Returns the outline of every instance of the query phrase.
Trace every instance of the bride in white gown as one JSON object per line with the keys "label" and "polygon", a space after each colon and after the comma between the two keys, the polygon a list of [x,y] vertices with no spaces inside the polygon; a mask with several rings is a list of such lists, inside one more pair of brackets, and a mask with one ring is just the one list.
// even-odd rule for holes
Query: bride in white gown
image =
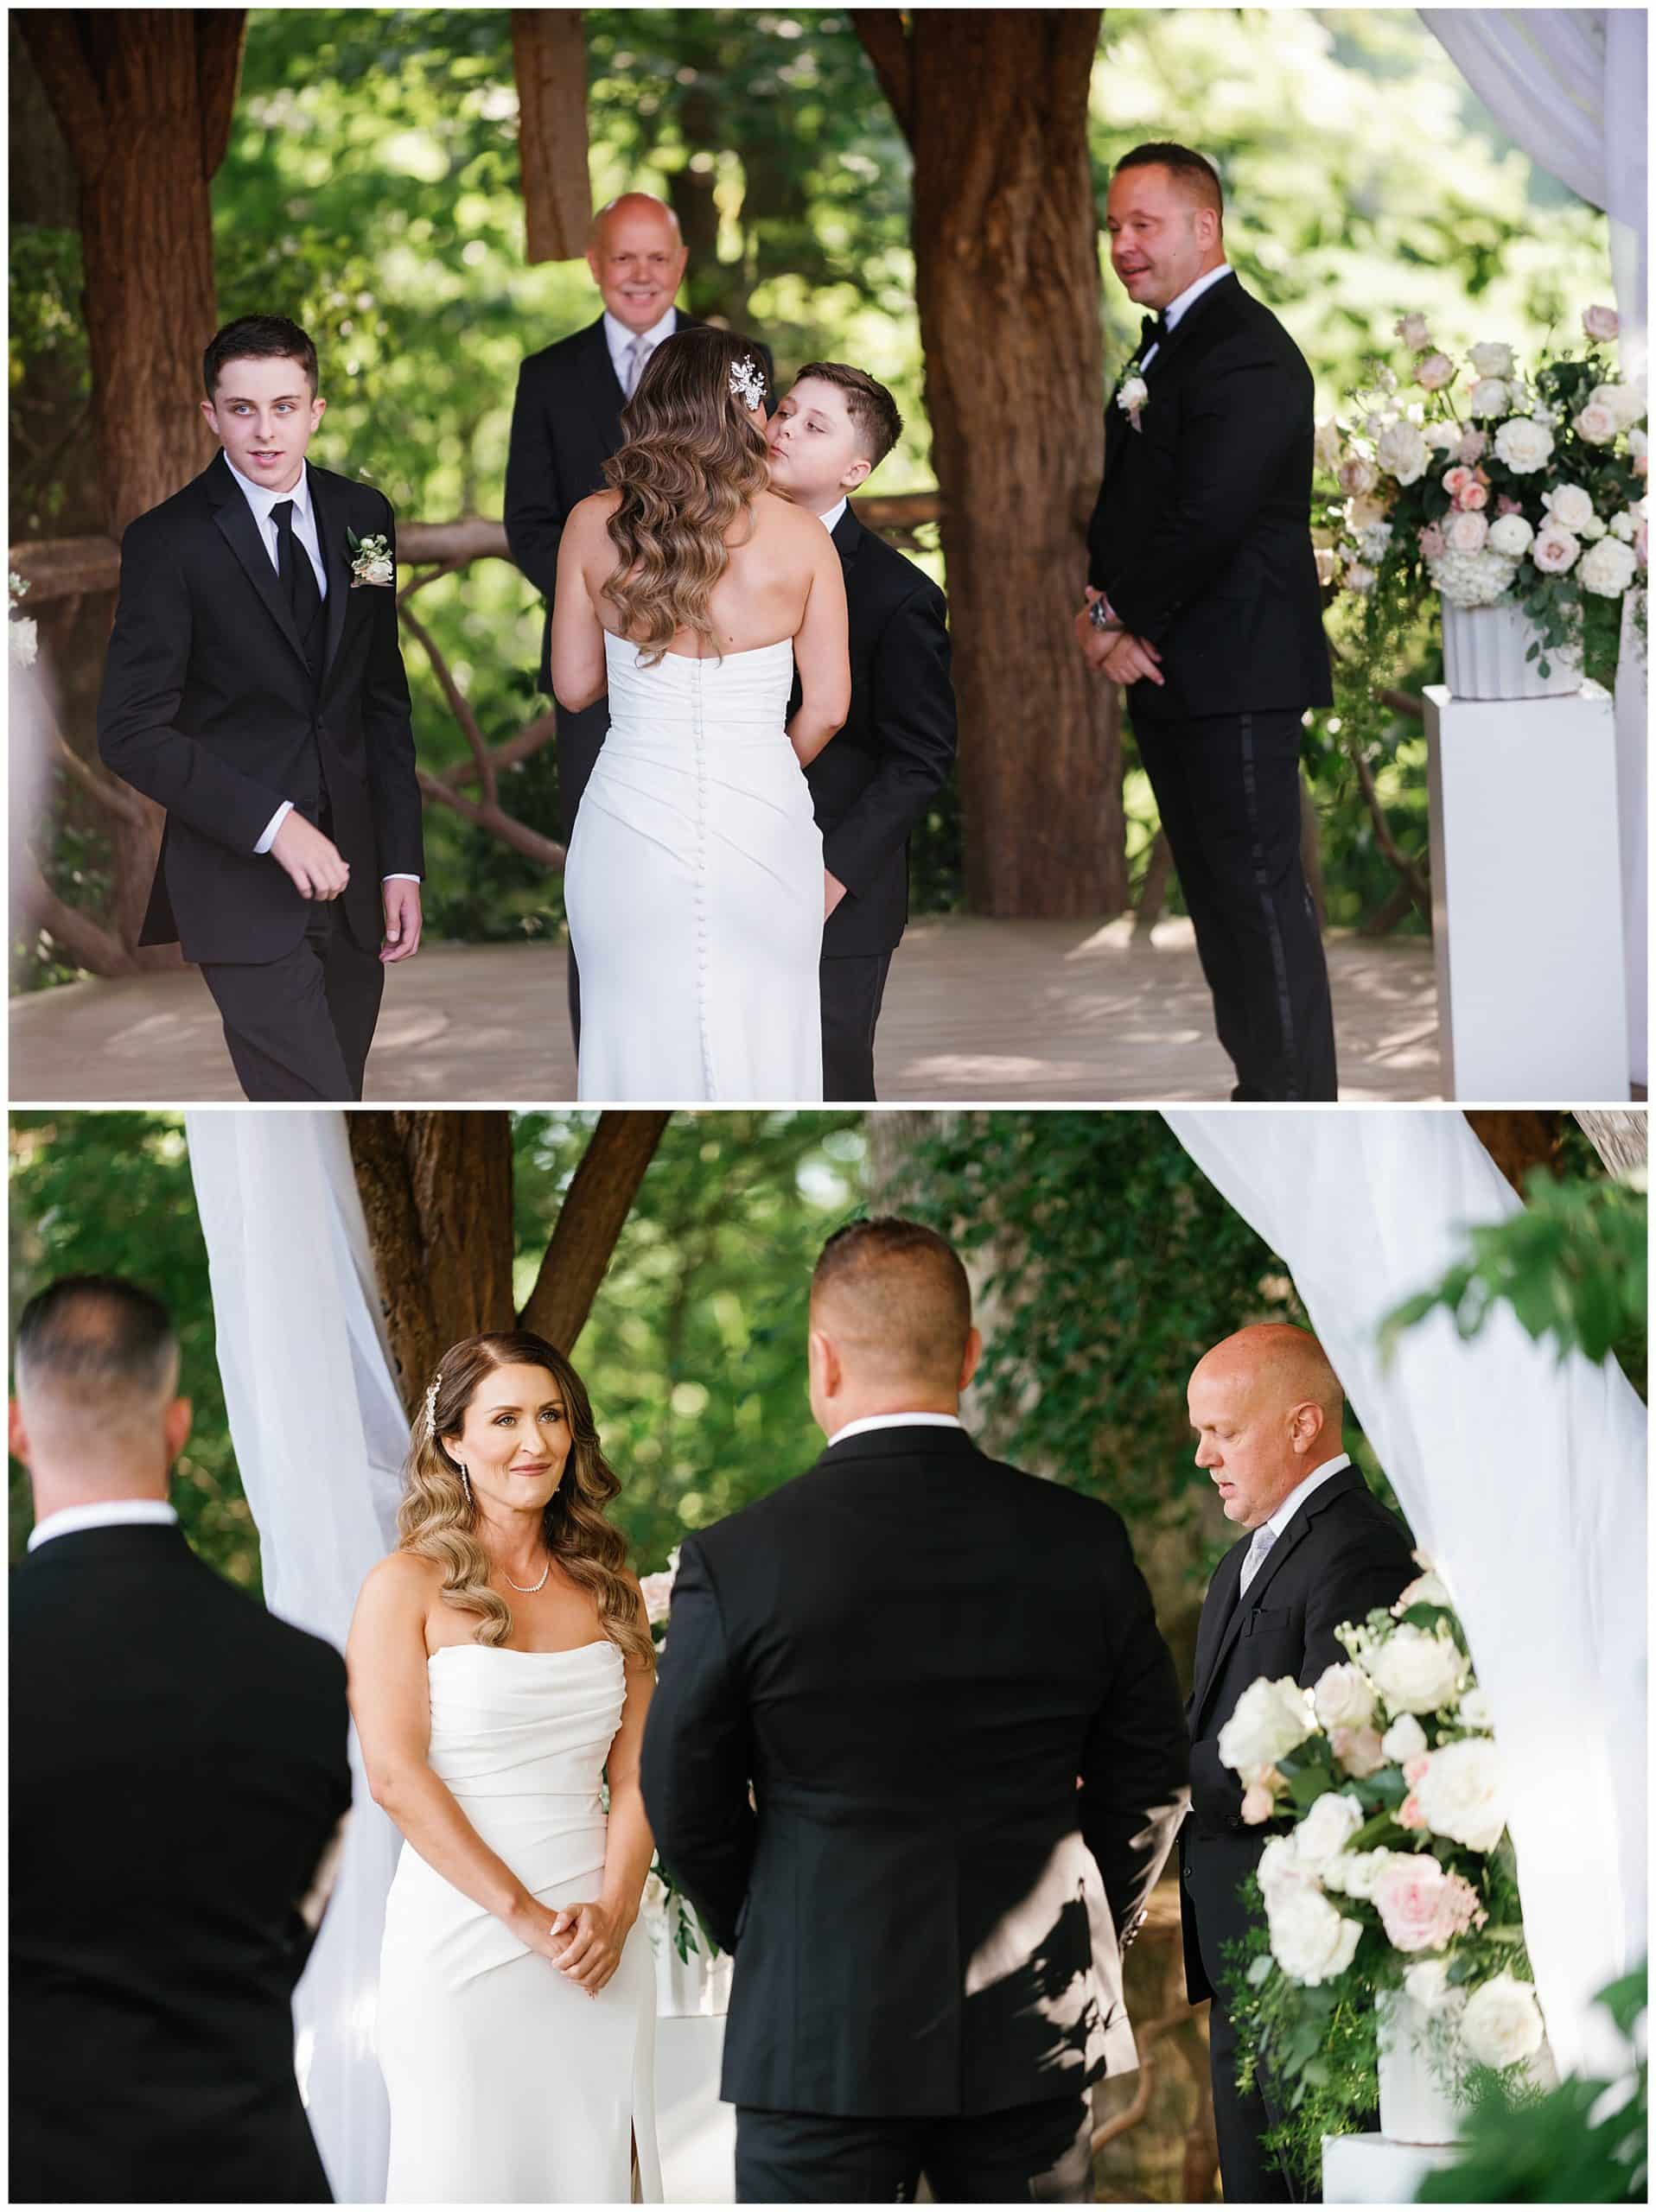
{"label": "bride in white gown", "polygon": [[[565,866],[565,905],[582,983],[577,1096],[600,1101],[820,1101],[822,1087],[818,975],[825,888],[821,842],[802,770],[841,726],[850,698],[846,609],[840,558],[818,518],[768,491],[762,378],[744,340],[714,328],[679,331],[656,347],[622,418],[627,442],[605,470],[611,486],[573,508],[560,547],[551,645],[553,689],[564,709],[588,707],[608,691],[610,725],[581,804]],[[790,721],[787,710],[796,670],[801,701]]]}
{"label": "bride in white gown", "polygon": [[654,1974],[649,1935],[634,1923],[653,1848],[636,1777],[654,1663],[642,1598],[603,1507],[620,1486],[602,1457],[584,1387],[560,1353],[533,1334],[512,1332],[471,1338],[446,1353],[427,1395],[407,1462],[398,1550],[373,1568],[360,1593],[347,1648],[351,1700],[372,1791],[405,1838],[387,1904],[378,2006],[378,2050],[391,2105],[388,2202],[621,2202],[662,2198],[653,2120]]}

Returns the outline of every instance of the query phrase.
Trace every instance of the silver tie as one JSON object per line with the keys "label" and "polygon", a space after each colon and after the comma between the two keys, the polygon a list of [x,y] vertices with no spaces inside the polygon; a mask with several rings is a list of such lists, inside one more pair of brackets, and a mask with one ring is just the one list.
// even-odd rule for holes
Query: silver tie
{"label": "silver tie", "polygon": [[1277,1539],[1277,1533],[1267,1522],[1254,1532],[1249,1551],[1245,1560],[1240,1583],[1240,1592],[1245,1594]]}
{"label": "silver tie", "polygon": [[635,392],[644,368],[654,348],[653,344],[644,336],[637,336],[630,343],[627,349],[627,364],[626,396],[629,400]]}

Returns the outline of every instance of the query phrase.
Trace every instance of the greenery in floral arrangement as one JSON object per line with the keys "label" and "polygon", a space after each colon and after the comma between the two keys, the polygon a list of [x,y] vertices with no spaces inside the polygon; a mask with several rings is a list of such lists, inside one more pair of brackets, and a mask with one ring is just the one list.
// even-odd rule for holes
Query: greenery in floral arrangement
{"label": "greenery in floral arrangement", "polygon": [[1468,1227],[1468,1256],[1450,1267],[1439,1281],[1398,1306],[1385,1321],[1381,1342],[1389,1350],[1400,1334],[1440,1308],[1450,1313],[1463,1339],[1475,1337],[1497,1304],[1506,1303],[1532,1339],[1553,1342],[1560,1357],[1575,1350],[1597,1363],[1614,1351],[1641,1395],[1646,1387],[1648,1193],[1622,1181],[1557,1181],[1543,1168],[1529,1176],[1524,1209],[1499,1222]]}
{"label": "greenery in floral arrangement", "polygon": [[[720,1955],[721,1948],[705,1927],[697,1910],[657,1854],[653,1856],[645,1885],[643,1904],[653,1917],[659,1915],[679,1960],[687,1963],[691,1951],[701,1952],[710,1963]],[[678,1565],[679,1549],[676,1545],[670,1554],[665,1569],[641,1578],[640,1585],[658,1659],[665,1649],[672,1587]]]}
{"label": "greenery in floral arrangement", "polygon": [[1264,2075],[1283,2116],[1267,2144],[1290,2169],[1315,2182],[1323,2137],[1366,2127],[1379,2099],[1377,1999],[1398,1991],[1425,2024],[1429,2053],[1449,2095],[1469,2102],[1487,2080],[1514,2107],[1534,2094],[1529,2067],[1544,2037],[1523,1932],[1515,1859],[1506,1824],[1488,1712],[1446,1587],[1423,1560],[1424,1572],[1394,1605],[1339,1631],[1350,1660],[1328,1667],[1310,1691],[1289,1678],[1252,1683],[1220,1735],[1220,1758],[1242,1779],[1244,1821],[1275,1825],[1245,1894],[1256,1914],[1246,1941],[1232,1948],[1226,2000],[1237,2026],[1241,2082]]}
{"label": "greenery in floral arrangement", "polygon": [[1648,2198],[1648,2064],[1639,2019],[1647,2008],[1647,1967],[1642,1965],[1599,1993],[1628,2047],[1627,2069],[1620,2082],[1572,2076],[1514,2112],[1496,2085],[1485,2085],[1463,2126],[1464,2152],[1453,2165],[1429,2174],[1417,2192],[1417,2202],[1644,2202]]}
{"label": "greenery in floral arrangement", "polygon": [[1525,376],[1511,346],[1496,340],[1473,346],[1464,364],[1436,346],[1424,315],[1404,315],[1395,327],[1413,357],[1406,385],[1389,364],[1377,363],[1367,384],[1353,395],[1349,419],[1325,423],[1317,429],[1319,565],[1323,580],[1360,602],[1352,683],[1360,679],[1371,697],[1395,679],[1407,630],[1436,594],[1458,607],[1517,604],[1537,632],[1529,655],[1545,677],[1554,653],[1580,653],[1588,675],[1612,685],[1620,647],[1623,597],[1631,590],[1642,632],[1646,568],[1645,379],[1618,380],[1608,347],[1618,334],[1615,310],[1592,307],[1584,313],[1585,349],[1547,355]]}

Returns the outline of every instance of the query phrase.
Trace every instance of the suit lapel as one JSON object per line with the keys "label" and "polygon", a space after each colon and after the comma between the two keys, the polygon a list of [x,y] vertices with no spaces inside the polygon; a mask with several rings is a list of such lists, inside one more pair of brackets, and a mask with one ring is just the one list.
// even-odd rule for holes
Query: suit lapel
{"label": "suit lapel", "polygon": [[310,671],[277,571],[264,544],[251,507],[232,476],[222,453],[205,472],[204,485],[219,527],[296,656],[308,679]]}
{"label": "suit lapel", "polygon": [[849,504],[831,534],[832,541],[840,556],[848,583],[850,572],[859,553],[866,531]]}
{"label": "suit lapel", "polygon": [[620,443],[620,417],[626,398],[609,354],[602,315],[597,322],[589,327],[584,368],[596,429],[600,432],[606,454],[614,451]]}
{"label": "suit lapel", "polygon": [[1220,1563],[1204,1604],[1199,1624],[1191,1711],[1193,1715],[1201,1708],[1216,1670],[1216,1657],[1224,1632],[1235,1614],[1242,1567],[1247,1549],[1247,1539],[1228,1550]]}
{"label": "suit lapel", "polygon": [[327,577],[326,632],[322,679],[325,684],[343,633],[351,580],[346,556],[343,517],[335,512],[331,495],[324,495],[322,472],[309,468],[309,478],[313,510]]}

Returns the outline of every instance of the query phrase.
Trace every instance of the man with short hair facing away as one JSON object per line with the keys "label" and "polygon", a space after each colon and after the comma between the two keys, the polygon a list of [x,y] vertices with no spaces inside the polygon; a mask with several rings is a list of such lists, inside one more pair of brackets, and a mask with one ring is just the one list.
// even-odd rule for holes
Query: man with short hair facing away
{"label": "man with short hair facing away", "polygon": [[1137,2063],[1122,1999],[1120,1950],[1137,1926],[1186,1804],[1187,1753],[1174,1669],[1120,1518],[1106,1506],[988,1458],[965,1432],[958,1409],[981,1351],[965,1269],[944,1239],[913,1222],[876,1218],[841,1230],[824,1249],[811,1286],[810,1402],[827,1446],[812,1470],[682,1546],[659,1684],[646,1728],[641,1780],[660,1855],[735,1961],[721,2094],[737,2107],[736,2191],[742,2202],[910,2202],[923,2173],[937,2202],[1082,2201],[1091,2194],[1090,2086]]}
{"label": "man with short hair facing away", "polygon": [[1089,585],[1075,625],[1088,666],[1126,687],[1136,741],[1152,785],[1212,995],[1219,1040],[1234,1065],[1238,1100],[1333,1100],[1337,1090],[1334,1022],[1320,925],[1301,858],[1300,756],[1304,711],[1332,702],[1331,677],[1310,530],[1315,398],[1311,372],[1281,321],[1244,289],[1225,258],[1223,194],[1214,167],[1194,149],[1163,141],[1137,146],[1116,165],[1105,214],[1112,268],[1131,302],[1145,310],[1137,359],[1105,405],[1105,469],[1088,533]]}
{"label": "man with short hair facing away", "polygon": [[806,771],[824,842],[825,920],[820,975],[825,1101],[862,1103],[876,1100],[874,1041],[892,957],[908,919],[908,842],[952,770],[958,739],[946,600],[924,571],[862,524],[847,503],[899,441],[902,422],[889,391],[860,369],[837,363],[808,364],[778,405],[768,431],[772,487],[822,518],[841,556],[848,606],[852,700],[845,723]]}
{"label": "man with short hair facing away", "polygon": [[168,1502],[169,1474],[189,1435],[191,1404],[178,1394],[179,1346],[164,1306],[143,1291],[112,1277],[60,1280],[28,1303],[17,1328],[9,1444],[30,1474],[37,1522],[10,1589],[10,2193],[15,2201],[327,2202],[330,2193],[295,2080],[291,1999],[330,1888],[351,1795],[343,1659],[327,1643],[275,1618],[196,1560]]}
{"label": "man with short hair facing away", "polygon": [[1218,2143],[1226,2202],[1290,2201],[1299,2191],[1262,2142],[1280,2117],[1267,2081],[1243,2094],[1236,2086],[1237,2044],[1223,1994],[1226,1947],[1242,1938],[1249,1923],[1240,1885],[1257,1867],[1267,1838],[1290,1822],[1250,1826],[1242,1820],[1242,1782],[1218,1757],[1218,1736],[1252,1681],[1290,1677],[1308,1688],[1348,1655],[1335,1631],[1395,1601],[1416,1572],[1408,1533],[1373,1497],[1342,1447],[1343,1390],[1319,1344],[1307,1332],[1286,1324],[1247,1326],[1215,1346],[1196,1364],[1188,1389],[1189,1421],[1199,1439],[1194,1460],[1214,1481],[1226,1518],[1247,1535],[1221,1560],[1201,1609],[1190,1703],[1192,1808],[1180,1835],[1186,1981],[1191,2003],[1210,1998],[1210,2051]]}
{"label": "man with short hair facing away", "polygon": [[[560,544],[569,514],[582,500],[604,486],[604,464],[622,445],[621,415],[657,346],[677,331],[699,326],[673,302],[685,276],[688,256],[677,218],[665,202],[647,193],[628,192],[605,205],[594,217],[586,258],[603,304],[597,321],[527,357],[521,365],[513,409],[505,486],[504,524],[512,557],[545,603],[538,688],[551,698],[551,626]],[[556,741],[562,835],[566,848],[608,723],[608,701],[576,711],[556,708]],[[572,950],[568,959],[570,1015],[576,1048],[580,1032],[579,979]],[[758,345],[768,390],[774,372],[769,352]]]}

